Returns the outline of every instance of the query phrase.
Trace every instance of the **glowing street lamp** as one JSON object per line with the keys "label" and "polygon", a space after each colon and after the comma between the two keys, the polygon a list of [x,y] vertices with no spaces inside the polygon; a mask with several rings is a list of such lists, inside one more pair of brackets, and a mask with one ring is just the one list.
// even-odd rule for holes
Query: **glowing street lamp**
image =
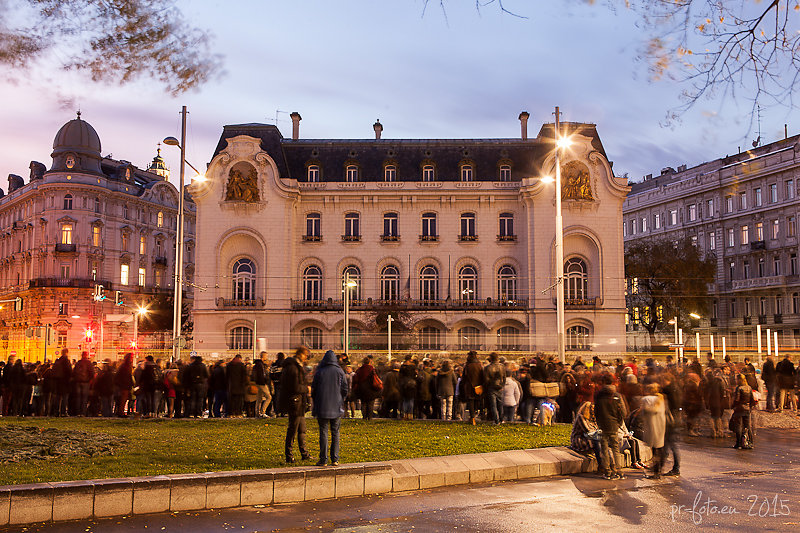
{"label": "glowing street lamp", "polygon": [[138,348],[138,326],[139,316],[143,317],[150,311],[146,308],[140,306],[135,310],[133,311],[134,317],[134,329],[133,348]]}
{"label": "glowing street lamp", "polygon": [[344,286],[344,347],[345,355],[349,356],[350,338],[349,331],[350,309],[350,289],[358,286],[357,281],[350,279],[350,272],[348,269],[345,273]]}

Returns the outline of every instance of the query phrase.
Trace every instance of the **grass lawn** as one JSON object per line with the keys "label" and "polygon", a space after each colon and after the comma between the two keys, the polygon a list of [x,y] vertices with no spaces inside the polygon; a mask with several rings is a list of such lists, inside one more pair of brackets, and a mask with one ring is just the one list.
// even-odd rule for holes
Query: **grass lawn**
{"label": "grass lawn", "polygon": [[[185,420],[164,420],[76,419],[68,418],[34,419],[1,418],[0,432],[8,425],[30,426],[103,433],[122,437],[127,441],[116,448],[114,455],[33,460],[21,463],[0,463],[0,485],[38,482],[121,477],[280,467],[284,466],[283,444],[287,419]],[[462,423],[444,423],[432,421],[411,421],[343,419],[341,429],[341,462],[345,463],[473,453],[568,445],[571,427],[563,424],[543,428],[520,424],[493,425],[489,424],[469,425]],[[299,465],[311,465],[316,462],[318,453],[318,427],[315,419],[309,418],[307,440],[313,461],[300,461],[295,443],[295,455]]]}

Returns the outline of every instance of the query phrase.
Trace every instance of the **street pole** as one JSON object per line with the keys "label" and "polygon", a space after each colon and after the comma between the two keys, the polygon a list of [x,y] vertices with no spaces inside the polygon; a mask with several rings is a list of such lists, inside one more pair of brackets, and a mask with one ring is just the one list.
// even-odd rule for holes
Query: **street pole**
{"label": "street pole", "polygon": [[701,356],[700,354],[701,350],[700,345],[700,333],[696,331],[696,356],[699,362]]}
{"label": "street pole", "polygon": [[350,290],[350,275],[349,270],[345,272],[344,289],[344,347],[345,355],[349,358],[349,320]]}
{"label": "street pole", "polygon": [[679,330],[679,339],[678,343],[681,345],[678,349],[679,357],[678,361],[682,361],[683,359],[684,349],[682,345],[683,345],[683,332],[682,328],[680,329]]}
{"label": "street pole", "polygon": [[[674,328],[674,342],[676,345],[679,344],[678,323],[678,319],[676,315],[674,318],[673,316]],[[675,349],[675,354],[676,360],[679,356],[679,349],[677,346]]]}
{"label": "street pole", "polygon": [[387,338],[388,356],[388,361],[391,362],[392,355],[391,351],[392,347],[391,340],[391,333],[392,323],[394,320],[391,315],[387,315],[387,322],[388,334]]}
{"label": "street pole", "polygon": [[710,352],[713,360],[715,352],[715,348],[714,335],[712,334],[710,334]]}
{"label": "street pole", "polygon": [[772,350],[771,349],[771,330],[767,329],[766,333],[767,343],[766,352],[768,358],[771,354]]}
{"label": "street pole", "polygon": [[761,367],[762,363],[762,335],[761,326],[759,323],[756,328],[757,332],[757,340],[758,362],[758,366]]}
{"label": "street pole", "polygon": [[556,213],[555,228],[556,238],[555,247],[557,302],[557,337],[558,361],[565,362],[565,322],[563,270],[564,266],[563,245],[563,231],[561,177],[560,148],[560,114],[559,107],[555,106],[555,139],[556,143],[555,154],[555,201]]}
{"label": "street pole", "polygon": [[138,310],[133,312],[134,316],[134,349],[138,349],[138,322],[139,314]]}
{"label": "street pole", "polygon": [[722,338],[722,350],[723,362],[726,356],[726,338],[724,335]]}
{"label": "street pole", "polygon": [[779,357],[778,352],[778,330],[774,331],[774,346],[773,344],[775,360],[776,359],[777,361]]}
{"label": "street pole", "polygon": [[175,265],[175,282],[173,317],[173,339],[172,361],[178,361],[180,352],[179,339],[181,335],[182,291],[183,251],[184,193],[185,155],[186,125],[186,120],[187,110],[186,106],[182,106],[181,115],[182,119],[180,147],[180,166],[178,210],[176,242]]}

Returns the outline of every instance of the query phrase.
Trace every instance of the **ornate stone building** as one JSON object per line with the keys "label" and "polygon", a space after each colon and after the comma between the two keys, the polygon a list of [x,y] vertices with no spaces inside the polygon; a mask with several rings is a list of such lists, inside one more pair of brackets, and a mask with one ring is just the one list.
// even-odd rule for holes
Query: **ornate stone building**
{"label": "ornate stone building", "polygon": [[[386,349],[387,317],[391,314],[394,347],[424,350],[555,350],[556,314],[554,281],[555,211],[554,187],[540,179],[554,170],[554,125],[545,124],[536,138],[527,139],[527,112],[520,115],[522,134],[519,139],[382,140],[382,124],[374,123],[374,140],[300,139],[299,114],[293,113],[293,138],[284,138],[275,126],[260,124],[225,125],[204,182],[190,188],[197,207],[197,283],[209,290],[195,294],[195,348],[205,355],[224,355],[227,350],[248,350],[254,347],[285,350],[301,342],[315,349],[343,347],[343,280],[350,278],[351,348]],[[568,345],[573,350],[624,351],[623,239],[620,229],[622,203],[628,189],[625,179],[614,177],[594,124],[566,123],[573,142],[563,162],[564,233]]]}
{"label": "ornate stone building", "polygon": [[[743,152],[702,163],[693,167],[664,168],[659,176],[647,175],[642,182],[634,183],[624,205],[623,229],[626,243],[655,238],[675,239],[687,236],[707,254],[712,254],[716,261],[716,280],[710,291],[709,313],[693,326],[704,334],[700,344],[705,352],[709,346],[708,334],[715,334],[717,351],[725,335],[727,349],[751,349],[757,346],[756,325],[779,332],[779,347],[796,348],[800,340],[800,267],[798,263],[797,219],[799,205],[797,187],[800,180],[800,136],[794,136]],[[648,349],[648,336],[638,322],[639,309],[631,307],[628,327],[630,346],[636,349]],[[673,341],[672,326],[666,326],[661,340],[665,344]],[[687,342],[694,347],[694,334]]]}
{"label": "ornate stone building", "polygon": [[[66,123],[55,136],[50,170],[38,162],[31,162],[29,182],[16,175],[9,175],[8,193],[0,196],[0,300],[23,297],[22,311],[6,303],[0,311],[1,357],[6,358],[11,351],[28,360],[42,360],[44,356],[44,334],[52,330],[48,356],[61,345],[76,349],[89,349],[99,355],[101,343],[106,347],[105,356],[116,356],[118,350],[128,348],[132,339],[131,306],[147,302],[155,296],[172,294],[174,276],[175,234],[178,192],[168,181],[169,172],[159,153],[144,171],[128,162],[101,156],[100,138],[92,126],[79,116]],[[195,221],[193,203],[187,202],[186,234],[187,277],[192,277]],[[93,298],[96,285],[102,285],[106,300],[98,301]],[[123,304],[115,305],[118,290]]]}

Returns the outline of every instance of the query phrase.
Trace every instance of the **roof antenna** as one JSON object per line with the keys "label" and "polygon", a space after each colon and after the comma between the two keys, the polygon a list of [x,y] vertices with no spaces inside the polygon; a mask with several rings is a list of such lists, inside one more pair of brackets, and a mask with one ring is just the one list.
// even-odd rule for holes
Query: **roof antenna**
{"label": "roof antenna", "polygon": [[758,133],[758,136],[756,140],[752,142],[753,147],[755,148],[759,146],[760,145],[761,137],[761,123],[760,108],[760,104],[757,108]]}

